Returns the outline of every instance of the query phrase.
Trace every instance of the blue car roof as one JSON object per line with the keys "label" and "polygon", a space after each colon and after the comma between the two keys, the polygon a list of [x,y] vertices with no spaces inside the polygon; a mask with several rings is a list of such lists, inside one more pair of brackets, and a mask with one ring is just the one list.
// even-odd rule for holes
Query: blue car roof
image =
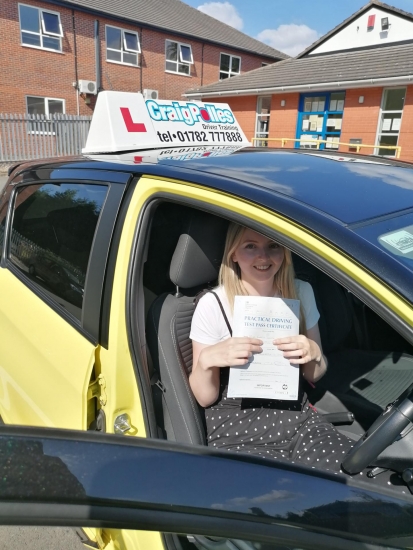
{"label": "blue car roof", "polygon": [[[260,190],[284,197],[311,210],[316,210],[346,225],[357,224],[388,215],[394,215],[413,208],[413,165],[380,157],[368,157],[360,155],[301,151],[248,148],[225,156],[202,156],[191,159],[184,155],[182,159],[160,157],[154,162],[134,164],[129,153],[128,160],[123,161],[121,153],[115,162],[108,156],[101,155],[98,160],[93,158],[61,159],[55,163],[48,162],[46,167],[67,168],[108,170],[155,174],[206,185],[242,196],[247,187],[260,203]],[[32,166],[38,168],[38,162],[32,162]]]}
{"label": "blue car roof", "polygon": [[[211,157],[185,161],[184,166],[185,170],[207,173],[236,180],[273,191],[305,204],[339,220],[345,224],[352,224],[413,208],[413,165],[396,163],[382,159],[373,160],[365,157],[350,157],[296,152],[247,150],[223,157]],[[183,162],[171,160],[159,162],[174,167],[183,166]]]}

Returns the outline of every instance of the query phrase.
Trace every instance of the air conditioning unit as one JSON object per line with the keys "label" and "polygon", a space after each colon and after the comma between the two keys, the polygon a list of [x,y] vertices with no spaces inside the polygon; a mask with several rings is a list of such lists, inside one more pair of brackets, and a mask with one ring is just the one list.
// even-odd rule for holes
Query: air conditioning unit
{"label": "air conditioning unit", "polygon": [[97,85],[95,81],[83,80],[79,80],[78,83],[78,89],[80,93],[91,94],[97,95]]}
{"label": "air conditioning unit", "polygon": [[144,89],[143,91],[143,95],[145,100],[151,99],[153,100],[157,100],[159,96],[158,91],[159,90],[148,89]]}

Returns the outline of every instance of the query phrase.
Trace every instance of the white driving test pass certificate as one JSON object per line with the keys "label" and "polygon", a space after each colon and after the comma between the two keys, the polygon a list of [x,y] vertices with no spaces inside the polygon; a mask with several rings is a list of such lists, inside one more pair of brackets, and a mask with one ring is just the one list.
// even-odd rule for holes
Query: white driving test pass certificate
{"label": "white driving test pass certificate", "polygon": [[294,400],[298,399],[298,391],[300,370],[299,365],[291,365],[273,343],[273,339],[299,335],[299,314],[300,304],[299,300],[250,296],[236,296],[234,305],[233,326],[233,337],[249,337],[260,338],[263,342],[262,353],[254,355],[246,366],[234,366],[230,368],[230,373],[228,389],[228,397],[238,397],[272,399]]}

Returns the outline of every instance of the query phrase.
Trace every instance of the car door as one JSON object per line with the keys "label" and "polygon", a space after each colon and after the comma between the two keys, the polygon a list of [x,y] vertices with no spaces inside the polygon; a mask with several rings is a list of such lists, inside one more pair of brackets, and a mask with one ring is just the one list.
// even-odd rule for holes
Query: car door
{"label": "car door", "polygon": [[[67,171],[64,178],[59,178],[49,169],[46,175],[40,171],[18,177],[15,184],[10,186],[1,208],[3,233],[2,260],[0,275],[2,298],[0,305],[0,329],[3,341],[0,365],[0,413],[5,423],[67,428],[92,429],[97,410],[96,401],[104,391],[98,358],[98,321],[100,313],[100,297],[111,230],[124,188],[114,175],[111,181],[95,173]],[[127,181],[128,175],[123,174],[120,180]]]}
{"label": "car door", "polygon": [[[56,430],[45,432],[40,428],[0,427],[0,471],[2,482],[0,497],[0,520],[2,524],[61,525],[86,524],[139,530],[141,544],[134,548],[153,549],[149,536],[154,529],[177,534],[175,548],[190,550],[283,550],[300,548],[308,550],[410,548],[413,534],[412,497],[390,495],[386,489],[374,489],[365,483],[358,487],[346,483],[335,475],[292,464],[271,461],[199,447],[194,448],[170,442],[106,436],[94,433]],[[37,468],[29,483],[22,483],[22,472],[32,471],[33,462]],[[68,497],[75,505],[68,504]]]}

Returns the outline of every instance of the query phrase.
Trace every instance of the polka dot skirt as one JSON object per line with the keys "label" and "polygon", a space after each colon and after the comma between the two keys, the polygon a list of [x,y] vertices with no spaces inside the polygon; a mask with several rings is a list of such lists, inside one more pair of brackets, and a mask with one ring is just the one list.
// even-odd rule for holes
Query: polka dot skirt
{"label": "polka dot skirt", "polygon": [[285,408],[280,408],[281,402],[264,402],[262,406],[257,402],[253,407],[243,408],[242,400],[223,397],[222,401],[205,410],[208,436],[208,445],[218,448],[224,448],[231,451],[248,453],[266,458],[282,458],[312,466],[335,471],[340,471],[340,455],[345,455],[352,446],[352,441],[340,434],[332,425],[324,421],[306,402],[302,408],[291,404]]}
{"label": "polka dot skirt", "polygon": [[[205,409],[208,445],[217,448],[239,453],[246,453],[264,458],[283,459],[299,464],[322,469],[336,474],[341,473],[341,462],[355,442],[341,434],[333,425],[326,421],[310,406],[306,394],[301,392],[300,401],[287,401],[227,398],[227,383],[224,379],[221,383],[220,399],[212,406]],[[399,476],[390,471],[385,472],[373,478],[367,478],[366,471],[354,476],[370,483],[392,487],[403,493],[409,493]]]}

